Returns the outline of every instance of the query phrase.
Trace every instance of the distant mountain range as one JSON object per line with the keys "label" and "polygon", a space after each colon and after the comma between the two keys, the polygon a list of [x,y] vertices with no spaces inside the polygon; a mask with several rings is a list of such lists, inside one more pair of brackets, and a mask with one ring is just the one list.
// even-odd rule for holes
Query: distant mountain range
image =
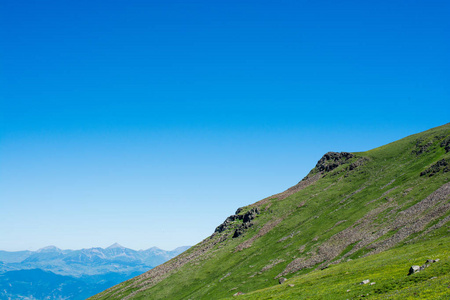
{"label": "distant mountain range", "polygon": [[106,248],[93,248],[77,250],[62,250],[54,246],[50,246],[34,251],[20,251],[14,252],[0,251],[0,299],[84,299],[109,287],[147,271],[158,265],[163,263],[186,250],[189,246],[179,247],[169,252],[155,247],[138,251],[126,248],[116,243]]}

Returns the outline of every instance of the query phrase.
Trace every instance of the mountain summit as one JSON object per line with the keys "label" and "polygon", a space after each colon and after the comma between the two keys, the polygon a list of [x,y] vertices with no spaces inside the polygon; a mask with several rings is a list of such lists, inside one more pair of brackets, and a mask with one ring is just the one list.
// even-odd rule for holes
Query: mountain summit
{"label": "mountain summit", "polygon": [[450,123],[365,152],[330,152],[325,154],[305,178],[289,189],[239,209],[215,229],[211,236],[169,261],[141,275],[107,290],[91,299],[217,299],[238,296],[243,299],[351,299],[363,297],[398,299],[412,298],[448,299],[450,292],[448,288],[450,269]]}
{"label": "mountain summit", "polygon": [[116,242],[116,243],[113,244],[106,248],[107,249],[113,249],[117,248],[124,249],[126,248],[124,247]]}
{"label": "mountain summit", "polygon": [[41,253],[48,252],[61,252],[61,248],[60,250],[58,247],[51,245],[52,246],[47,246],[39,249],[35,252]]}

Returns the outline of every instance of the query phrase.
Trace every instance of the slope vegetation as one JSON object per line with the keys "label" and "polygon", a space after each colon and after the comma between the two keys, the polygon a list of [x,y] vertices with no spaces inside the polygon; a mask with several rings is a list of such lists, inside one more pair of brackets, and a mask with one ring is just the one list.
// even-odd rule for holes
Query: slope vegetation
{"label": "slope vegetation", "polygon": [[[109,289],[90,299],[216,299],[237,296],[250,299],[320,298],[347,299],[363,296],[397,298],[402,299],[418,294],[414,287],[435,286],[434,292],[421,294],[422,298],[449,297],[448,280],[449,267],[450,177],[450,123],[366,152],[350,153],[326,153],[310,173],[294,187],[253,204],[239,209],[218,226],[212,235],[172,260],[141,275]],[[418,273],[408,276],[408,270],[412,264],[422,264],[424,260],[437,258],[441,260]],[[372,285],[356,285],[366,277],[378,283]]]}

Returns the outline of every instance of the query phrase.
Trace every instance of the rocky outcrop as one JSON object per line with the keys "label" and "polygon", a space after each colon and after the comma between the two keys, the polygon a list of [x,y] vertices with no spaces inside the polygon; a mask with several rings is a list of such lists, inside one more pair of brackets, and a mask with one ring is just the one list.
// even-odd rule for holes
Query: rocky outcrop
{"label": "rocky outcrop", "polygon": [[[232,237],[235,238],[240,236],[249,228],[253,225],[252,220],[255,219],[258,214],[260,214],[260,211],[258,207],[254,207],[250,209],[250,210],[243,214],[239,214],[242,212],[243,208],[238,208],[235,214],[230,216],[221,224],[215,229],[215,233],[220,233],[226,231],[226,230],[235,228],[235,230]],[[234,222],[238,220],[242,220],[242,223]]]}
{"label": "rocky outcrop", "polygon": [[233,226],[233,222],[236,220],[242,219],[242,216],[240,215],[235,214],[226,218],[226,219],[223,223],[216,227],[215,232],[220,233],[228,229]]}
{"label": "rocky outcrop", "polygon": [[341,165],[347,163],[350,158],[354,157],[354,155],[348,152],[328,152],[320,159],[316,165],[316,169],[320,172],[327,172],[331,171]]}
{"label": "rocky outcrop", "polygon": [[442,147],[445,149],[446,153],[450,152],[450,136],[448,136],[448,137],[444,139],[440,145]]}
{"label": "rocky outcrop", "polygon": [[449,159],[443,159],[441,160],[440,160],[428,168],[424,171],[420,173],[420,176],[426,176],[424,175],[432,176],[438,173],[439,173],[442,169],[444,173],[446,172],[450,172],[450,166]]}
{"label": "rocky outcrop", "polygon": [[248,229],[252,226],[253,226],[253,223],[249,222],[244,222],[246,223],[242,223],[238,228],[237,227],[233,234],[232,238],[236,238],[244,234],[247,230]]}
{"label": "rocky outcrop", "polygon": [[415,154],[417,156],[421,155],[423,153],[428,152],[433,143],[431,141],[427,143],[423,144],[422,145],[421,141],[417,141],[415,149],[412,152],[412,154]]}
{"label": "rocky outcrop", "polygon": [[412,154],[414,154],[418,156],[424,153],[428,152],[434,148],[436,142],[437,142],[439,146],[445,149],[446,153],[450,152],[450,136],[435,136],[435,137],[428,141],[420,140],[417,141],[415,147],[412,151]]}

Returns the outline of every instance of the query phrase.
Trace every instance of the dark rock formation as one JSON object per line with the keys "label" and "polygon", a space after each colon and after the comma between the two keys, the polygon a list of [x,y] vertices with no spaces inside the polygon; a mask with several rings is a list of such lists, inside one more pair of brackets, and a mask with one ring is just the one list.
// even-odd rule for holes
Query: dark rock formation
{"label": "dark rock formation", "polygon": [[445,149],[446,153],[450,152],[450,136],[449,136],[445,139],[444,139],[440,145],[442,147]]}
{"label": "dark rock formation", "polygon": [[244,214],[238,216],[242,217],[243,222],[235,231],[232,238],[236,238],[242,235],[246,230],[252,226],[253,226],[253,223],[251,222],[260,212],[258,207],[254,207],[248,211]]}
{"label": "dark rock formation", "polygon": [[[233,238],[239,237],[241,235],[249,228],[254,225],[251,221],[260,213],[259,207],[254,207],[250,209],[250,210],[243,214],[239,214],[244,210],[242,208],[238,208],[235,214],[230,216],[221,224],[215,229],[215,233],[220,233],[228,229],[236,228],[236,229],[233,235]],[[233,221],[241,220],[243,221],[239,226]]]}
{"label": "dark rock formation", "polygon": [[427,176],[432,176],[437,173],[443,170],[444,173],[450,171],[450,165],[448,160],[444,159],[443,159],[441,160],[440,160],[424,171],[420,173],[420,176],[429,175]]}
{"label": "dark rock formation", "polygon": [[253,226],[253,223],[247,222],[248,223],[243,223],[237,228],[236,229],[232,237],[235,238],[236,238],[242,235],[246,230],[252,226]]}
{"label": "dark rock formation", "polygon": [[236,220],[240,216],[234,215],[232,215],[228,217],[227,218],[223,223],[216,227],[215,232],[220,233],[228,229],[232,226],[232,222]]}
{"label": "dark rock formation", "polygon": [[350,158],[354,157],[354,155],[350,153],[346,152],[328,152],[320,159],[316,165],[316,169],[320,172],[328,172],[347,162]]}
{"label": "dark rock formation", "polygon": [[258,208],[256,207],[254,207],[243,215],[243,222],[245,223],[249,222],[255,218],[260,212]]}
{"label": "dark rock formation", "polygon": [[425,152],[428,152],[430,147],[433,143],[431,141],[423,145],[421,140],[418,140],[416,144],[415,148],[412,152],[412,154],[415,154],[417,156]]}

